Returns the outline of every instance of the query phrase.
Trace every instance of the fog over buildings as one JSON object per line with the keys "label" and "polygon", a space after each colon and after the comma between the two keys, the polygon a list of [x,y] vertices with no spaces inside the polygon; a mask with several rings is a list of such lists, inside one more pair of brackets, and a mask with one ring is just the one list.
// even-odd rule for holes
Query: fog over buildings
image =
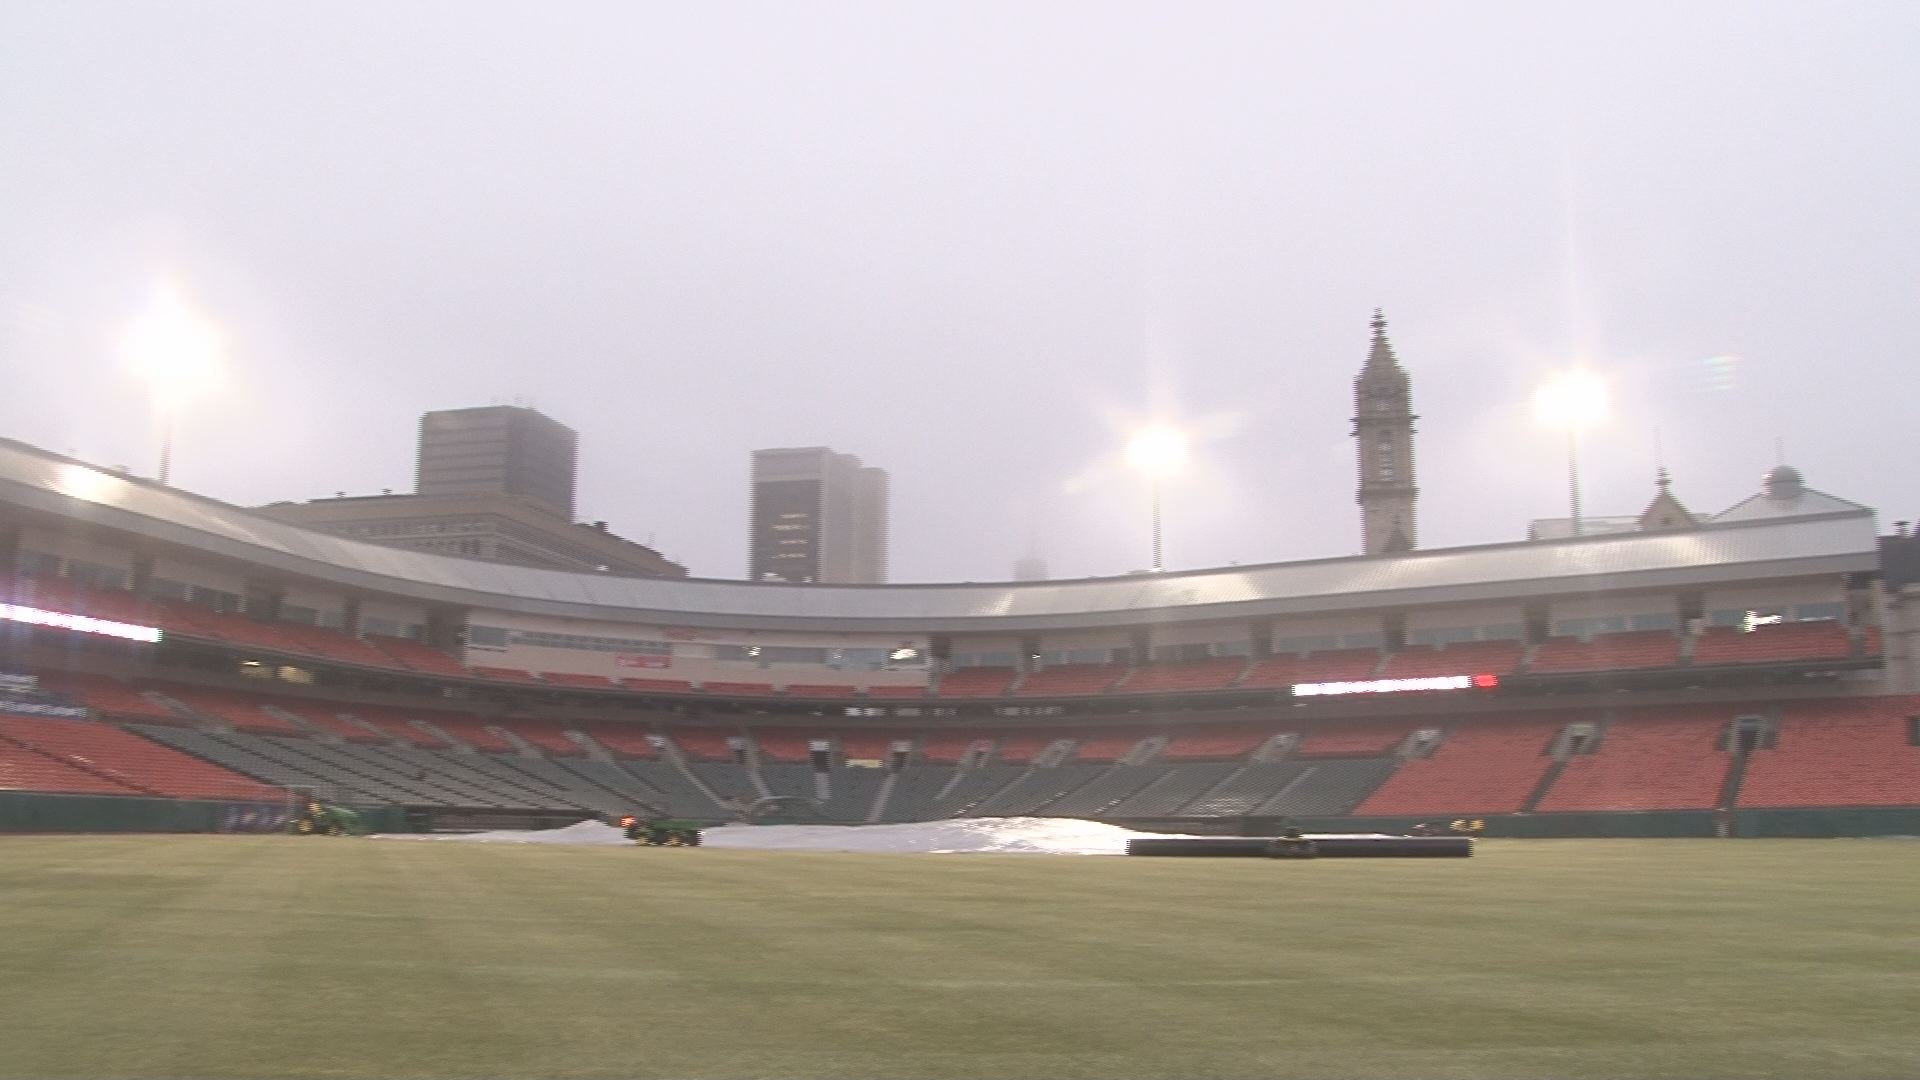
{"label": "fog over buildings", "polygon": [[1054,577],[1125,573],[1148,564],[1147,494],[1119,453],[1133,429],[1171,423],[1193,434],[1191,462],[1162,492],[1169,568],[1352,554],[1361,548],[1352,416],[1374,308],[1383,307],[1417,420],[1420,548],[1523,538],[1531,521],[1567,514],[1563,437],[1533,419],[1532,394],[1553,373],[1581,365],[1610,383],[1612,415],[1581,441],[1586,514],[1638,515],[1663,464],[1686,507],[1712,513],[1746,499],[1784,457],[1818,490],[1881,508],[1882,521],[1920,516],[1920,479],[1906,468],[1913,284],[1920,279],[1917,8],[1905,4],[1474,5],[835,5],[702,7],[455,3],[345,6],[0,4],[0,435],[151,474],[161,425],[116,341],[164,282],[221,329],[224,378],[180,413],[173,482],[242,505],[410,488],[420,414],[497,403],[530,404],[579,433],[577,517],[644,540],[697,575],[739,577],[748,563],[748,457],[754,448],[833,446],[885,467],[890,480],[889,580],[1003,579],[1016,558],[1043,558]]}

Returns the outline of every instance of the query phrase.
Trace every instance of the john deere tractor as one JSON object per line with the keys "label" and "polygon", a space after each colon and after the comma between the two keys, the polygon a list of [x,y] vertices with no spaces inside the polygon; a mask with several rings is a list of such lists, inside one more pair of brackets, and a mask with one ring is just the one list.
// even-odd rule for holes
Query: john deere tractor
{"label": "john deere tractor", "polygon": [[308,801],[301,813],[289,822],[288,831],[294,835],[319,835],[338,836],[354,834],[360,832],[360,821],[357,814],[345,807]]}
{"label": "john deere tractor", "polygon": [[700,847],[702,824],[697,821],[678,819],[664,819],[648,820],[631,815],[621,818],[621,825],[627,837],[642,846],[663,847]]}

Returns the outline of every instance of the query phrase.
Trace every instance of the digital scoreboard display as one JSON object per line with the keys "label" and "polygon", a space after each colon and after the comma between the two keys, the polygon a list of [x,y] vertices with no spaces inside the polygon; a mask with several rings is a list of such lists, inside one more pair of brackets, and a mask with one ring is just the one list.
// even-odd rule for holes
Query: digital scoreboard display
{"label": "digital scoreboard display", "polygon": [[1313,697],[1385,694],[1428,691],[1443,691],[1496,688],[1499,684],[1499,676],[1489,673],[1394,679],[1383,679],[1293,684],[1292,695],[1296,697]]}
{"label": "digital scoreboard display", "polygon": [[151,644],[161,641],[162,632],[159,628],[112,621],[12,604],[0,604],[0,622],[12,622],[111,637]]}

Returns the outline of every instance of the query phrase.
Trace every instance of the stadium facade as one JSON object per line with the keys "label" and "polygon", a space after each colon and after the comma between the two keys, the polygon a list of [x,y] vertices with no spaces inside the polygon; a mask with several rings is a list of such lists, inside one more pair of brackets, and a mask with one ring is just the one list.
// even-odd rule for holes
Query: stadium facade
{"label": "stadium facade", "polygon": [[1920,807],[1909,586],[1888,590],[1878,532],[1871,509],[1810,489],[1793,470],[1775,470],[1752,499],[1688,525],[1617,534],[1135,576],[1026,583],[862,586],[630,578],[519,567],[373,545],[310,530],[15,443],[0,443],[0,558],[8,567],[7,669],[37,681],[46,707],[89,709],[94,721],[4,719],[0,737],[45,755],[80,727],[113,730],[269,788],[335,785],[345,797],[447,813],[509,808],[604,812],[645,797],[676,812],[726,816],[771,799],[840,820],[889,820],[968,813],[1047,813],[1135,821],[1264,815],[1504,814],[1500,820],[1639,813],[1714,815],[1748,807]]}

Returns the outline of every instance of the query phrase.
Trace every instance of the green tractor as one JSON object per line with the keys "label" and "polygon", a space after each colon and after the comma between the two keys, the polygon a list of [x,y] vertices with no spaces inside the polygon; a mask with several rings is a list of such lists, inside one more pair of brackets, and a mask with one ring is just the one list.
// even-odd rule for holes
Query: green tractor
{"label": "green tractor", "polygon": [[302,812],[288,823],[288,832],[294,835],[320,835],[337,836],[357,834],[361,831],[360,819],[355,812],[345,807],[309,801]]}
{"label": "green tractor", "polygon": [[627,838],[642,846],[661,847],[696,847],[701,845],[702,822],[683,819],[666,819],[648,820],[630,815],[621,819],[621,825]]}

